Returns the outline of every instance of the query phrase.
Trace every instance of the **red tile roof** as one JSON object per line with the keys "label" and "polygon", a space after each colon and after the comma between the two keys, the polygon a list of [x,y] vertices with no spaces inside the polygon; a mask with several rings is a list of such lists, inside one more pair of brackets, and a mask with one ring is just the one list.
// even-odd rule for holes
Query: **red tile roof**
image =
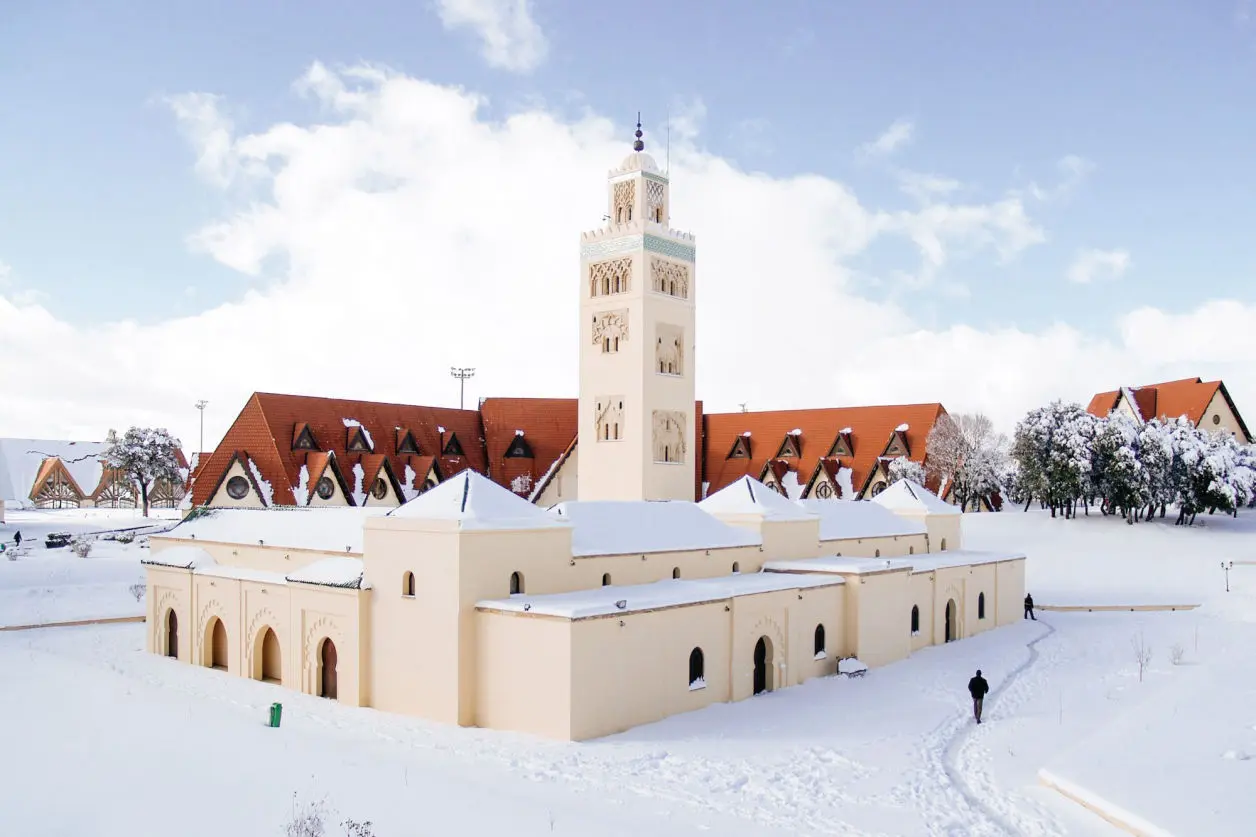
{"label": "red tile roof", "polygon": [[[1158,418],[1163,420],[1185,416],[1195,425],[1199,424],[1208,406],[1219,390],[1236,417],[1244,435],[1250,438],[1250,433],[1221,380],[1204,382],[1199,376],[1137,387],[1127,387],[1143,420]],[[1101,418],[1107,416],[1117,403],[1122,391],[1117,390],[1097,394],[1090,400],[1087,411]]]}
{"label": "red tile roof", "polygon": [[[852,484],[856,492],[861,492],[898,427],[907,423],[906,437],[910,459],[923,462],[926,452],[926,436],[945,409],[938,403],[910,405],[710,414],[705,419],[704,473],[709,484],[708,494],[725,487],[746,474],[760,479],[768,463],[776,460],[795,472],[801,485],[808,485],[822,458],[826,458],[842,430],[850,427],[853,455],[836,457],[840,465],[852,469]],[[799,457],[776,459],[787,435],[796,429],[802,431],[798,437]],[[749,431],[750,458],[727,458],[737,439]]]}
{"label": "red tile roof", "polygon": [[[577,399],[515,398],[487,398],[480,404],[480,413],[482,418],[489,477],[507,489],[518,487],[522,496],[527,497],[535,485],[546,473],[552,464],[564,454],[577,432]],[[532,457],[505,457],[518,435],[518,431],[523,431],[523,438]],[[526,478],[515,485],[515,480],[522,476]]]}

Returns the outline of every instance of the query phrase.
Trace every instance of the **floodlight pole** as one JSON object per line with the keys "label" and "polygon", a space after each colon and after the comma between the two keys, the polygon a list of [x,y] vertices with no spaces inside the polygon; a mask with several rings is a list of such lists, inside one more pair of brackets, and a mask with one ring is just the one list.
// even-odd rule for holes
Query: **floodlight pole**
{"label": "floodlight pole", "polygon": [[475,375],[475,369],[468,367],[451,367],[450,375],[460,381],[460,391],[459,410],[464,408],[465,381]]}
{"label": "floodlight pole", "polygon": [[204,452],[204,411],[209,401],[202,399],[196,402],[195,406],[198,410],[200,414],[200,429],[199,446],[196,452],[198,456]]}
{"label": "floodlight pole", "polygon": [[1229,573],[1233,566],[1233,561],[1227,562],[1221,562],[1221,566],[1225,574],[1225,586],[1226,592],[1230,592],[1229,577]]}

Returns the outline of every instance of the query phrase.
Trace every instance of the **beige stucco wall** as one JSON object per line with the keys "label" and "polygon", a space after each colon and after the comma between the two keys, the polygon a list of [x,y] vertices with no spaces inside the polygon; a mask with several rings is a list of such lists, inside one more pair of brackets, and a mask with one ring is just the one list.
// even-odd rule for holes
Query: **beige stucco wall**
{"label": "beige stucco wall", "polygon": [[482,611],[477,613],[477,672],[478,686],[474,724],[480,727],[530,733],[560,740],[570,740],[572,732],[572,624],[569,620],[512,613]]}
{"label": "beige stucco wall", "polygon": [[1243,432],[1237,417],[1231,409],[1219,388],[1202,415],[1199,427],[1206,431],[1234,436],[1240,443],[1250,444],[1251,440]]}
{"label": "beige stucco wall", "polygon": [[910,600],[905,611],[900,615],[904,626],[910,630],[912,605],[919,609],[919,629],[910,639],[911,651],[914,652],[934,644],[940,644],[934,632],[934,573],[912,573],[909,584]]}
{"label": "beige stucco wall", "polygon": [[273,628],[281,648],[282,685],[309,694],[318,694],[318,650],[323,639],[330,638],[337,650],[337,698],[344,703],[361,706],[369,704],[369,692],[362,651],[368,642],[369,592],[309,585],[263,582],[197,574],[188,570],[147,565],[149,631],[146,644],[151,653],[165,654],[166,613],[173,608],[178,623],[178,660],[200,666],[210,666],[211,627],[215,619],[222,621],[227,637],[227,673],[245,677],[261,677],[254,663],[265,628]]}
{"label": "beige stucco wall", "polygon": [[851,653],[870,668],[907,658],[912,648],[909,619],[912,600],[911,574],[908,569],[846,576],[845,593],[845,626],[847,643]]}
{"label": "beige stucco wall", "polygon": [[994,565],[996,574],[997,602],[996,623],[999,627],[1021,620],[1024,614],[1023,605],[1026,592],[1025,585],[1025,559],[1000,562]]}
{"label": "beige stucco wall", "polygon": [[577,445],[559,467],[535,501],[536,505],[545,508],[564,502],[578,500],[578,472],[579,446]]}
{"label": "beige stucco wall", "polygon": [[[263,499],[255,490],[251,476],[241,461],[237,460],[231,464],[213,496],[207,505],[215,507],[232,508],[265,508],[265,503]],[[242,498],[237,500],[229,496],[226,489],[227,483],[233,476],[243,476],[249,483],[249,492]]]}
{"label": "beige stucco wall", "polygon": [[922,554],[928,552],[928,540],[926,534],[864,538],[831,539],[820,543],[819,555],[839,555],[845,557],[899,557],[914,554]]}
{"label": "beige stucco wall", "polygon": [[545,592],[565,592],[600,587],[604,574],[610,574],[612,584],[618,586],[650,583],[673,578],[673,570],[679,569],[681,579],[709,578],[731,575],[735,563],[739,573],[759,572],[768,554],[757,545],[749,546],[683,551],[575,557],[572,572],[559,571],[552,582],[561,588]]}

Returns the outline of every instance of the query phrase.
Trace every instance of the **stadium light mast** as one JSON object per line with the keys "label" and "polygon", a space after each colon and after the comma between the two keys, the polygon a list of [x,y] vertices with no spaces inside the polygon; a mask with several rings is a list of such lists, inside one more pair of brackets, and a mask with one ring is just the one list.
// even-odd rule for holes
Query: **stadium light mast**
{"label": "stadium light mast", "polygon": [[467,379],[474,377],[476,369],[468,367],[451,367],[450,375],[460,381],[460,392],[459,409],[464,409],[465,383]]}

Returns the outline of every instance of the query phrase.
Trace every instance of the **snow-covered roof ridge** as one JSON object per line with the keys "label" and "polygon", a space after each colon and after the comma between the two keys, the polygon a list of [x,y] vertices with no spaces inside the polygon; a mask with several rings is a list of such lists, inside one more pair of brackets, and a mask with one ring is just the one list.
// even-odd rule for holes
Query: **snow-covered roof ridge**
{"label": "snow-covered roof ridge", "polygon": [[160,536],[172,540],[246,544],[261,544],[294,549],[353,554],[362,554],[363,548],[365,518],[386,514],[386,507],[324,507],[318,508],[278,506],[266,509],[208,509],[187,518]]}
{"label": "snow-covered roof ridge", "polygon": [[174,546],[163,549],[152,550],[148,555],[141,559],[141,564],[184,569],[194,569],[215,564],[214,558],[205,549],[194,546]]}
{"label": "snow-covered roof ridge", "polygon": [[742,477],[698,503],[698,507],[710,514],[755,514],[769,519],[786,520],[799,520],[813,518],[813,514],[761,482],[747,475]]}
{"label": "snow-covered roof ridge", "polygon": [[829,586],[844,583],[838,576],[771,573],[752,573],[691,580],[666,580],[638,585],[610,586],[566,593],[529,596],[518,595],[503,599],[479,601],[476,608],[578,619],[719,601],[740,596]]}
{"label": "snow-covered roof ridge", "polygon": [[357,558],[336,556],[325,558],[287,574],[284,579],[291,582],[352,589],[369,589],[370,585],[364,578],[364,560]]}
{"label": "snow-covered roof ridge", "polygon": [[899,511],[925,512],[930,514],[955,515],[961,514],[961,509],[942,500],[923,486],[909,479],[905,479],[895,482],[870,501],[888,509]]}
{"label": "snow-covered roof ridge", "polygon": [[752,546],[761,545],[761,538],[755,533],[725,524],[694,503],[685,501],[570,501],[555,505],[546,512],[555,519],[569,522],[574,528],[572,539],[572,556],[641,554]]}
{"label": "snow-covered roof ridge", "polygon": [[58,457],[84,494],[91,494],[99,485],[103,470],[101,458],[108,447],[107,443],[59,440],[0,438],[0,502],[10,500],[22,505],[30,505],[30,495],[41,466],[49,457]]}
{"label": "snow-covered roof ridge", "polygon": [[390,517],[407,519],[457,521],[461,529],[521,529],[565,527],[568,523],[556,519],[538,507],[475,471],[468,468],[388,513]]}

